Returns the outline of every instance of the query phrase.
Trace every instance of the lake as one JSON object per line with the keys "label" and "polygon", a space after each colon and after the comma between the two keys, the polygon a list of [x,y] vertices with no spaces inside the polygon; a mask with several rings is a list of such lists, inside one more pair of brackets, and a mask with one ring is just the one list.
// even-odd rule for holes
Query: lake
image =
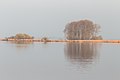
{"label": "lake", "polygon": [[0,42],[0,51],[1,49],[0,58],[0,80],[120,80],[120,44],[112,43],[23,43],[25,44],[18,43],[4,42]]}

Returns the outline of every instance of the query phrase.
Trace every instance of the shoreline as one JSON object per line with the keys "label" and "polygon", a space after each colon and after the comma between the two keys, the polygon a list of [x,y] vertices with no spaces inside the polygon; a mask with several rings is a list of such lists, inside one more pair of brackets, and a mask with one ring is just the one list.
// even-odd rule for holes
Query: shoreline
{"label": "shoreline", "polygon": [[34,39],[6,39],[8,40],[4,39],[0,39],[0,41],[4,41],[17,42],[21,42],[19,41],[26,42],[47,42],[45,43],[50,42],[87,42],[100,43],[120,43],[120,40],[54,40],[50,39],[48,40]]}

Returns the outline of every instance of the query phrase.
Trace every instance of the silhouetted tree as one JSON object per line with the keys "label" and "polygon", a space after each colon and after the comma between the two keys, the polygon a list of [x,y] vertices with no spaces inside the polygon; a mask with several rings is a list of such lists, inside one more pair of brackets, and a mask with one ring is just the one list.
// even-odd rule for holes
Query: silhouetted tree
{"label": "silhouetted tree", "polygon": [[[98,33],[100,28],[101,27],[97,24],[96,24],[89,20],[81,20],[79,21],[75,21],[67,24],[64,30],[65,35],[67,39],[72,40],[85,40],[98,39],[102,39],[102,37],[100,38],[98,38]],[[95,38],[96,36],[97,38]]]}

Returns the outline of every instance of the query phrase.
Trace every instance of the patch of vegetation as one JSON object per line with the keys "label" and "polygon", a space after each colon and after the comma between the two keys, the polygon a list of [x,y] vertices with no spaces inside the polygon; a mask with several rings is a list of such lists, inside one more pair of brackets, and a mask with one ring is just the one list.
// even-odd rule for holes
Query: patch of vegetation
{"label": "patch of vegetation", "polygon": [[19,33],[19,34],[14,35],[16,36],[12,36],[5,39],[34,39],[34,37],[27,34],[26,34]]}
{"label": "patch of vegetation", "polygon": [[41,40],[41,41],[46,42],[48,41],[48,38],[47,37],[43,37]]}

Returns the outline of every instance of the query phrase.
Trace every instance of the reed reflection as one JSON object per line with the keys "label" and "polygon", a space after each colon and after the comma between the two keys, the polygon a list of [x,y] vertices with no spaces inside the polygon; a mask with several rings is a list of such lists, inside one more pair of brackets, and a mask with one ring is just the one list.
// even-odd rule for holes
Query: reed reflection
{"label": "reed reflection", "polygon": [[98,50],[97,51],[98,46],[97,43],[89,43],[86,42],[82,43],[67,43],[65,46],[65,54],[67,58],[68,59],[70,59],[68,60],[74,63],[77,63],[75,62],[79,63],[88,64],[94,62],[97,56]]}

